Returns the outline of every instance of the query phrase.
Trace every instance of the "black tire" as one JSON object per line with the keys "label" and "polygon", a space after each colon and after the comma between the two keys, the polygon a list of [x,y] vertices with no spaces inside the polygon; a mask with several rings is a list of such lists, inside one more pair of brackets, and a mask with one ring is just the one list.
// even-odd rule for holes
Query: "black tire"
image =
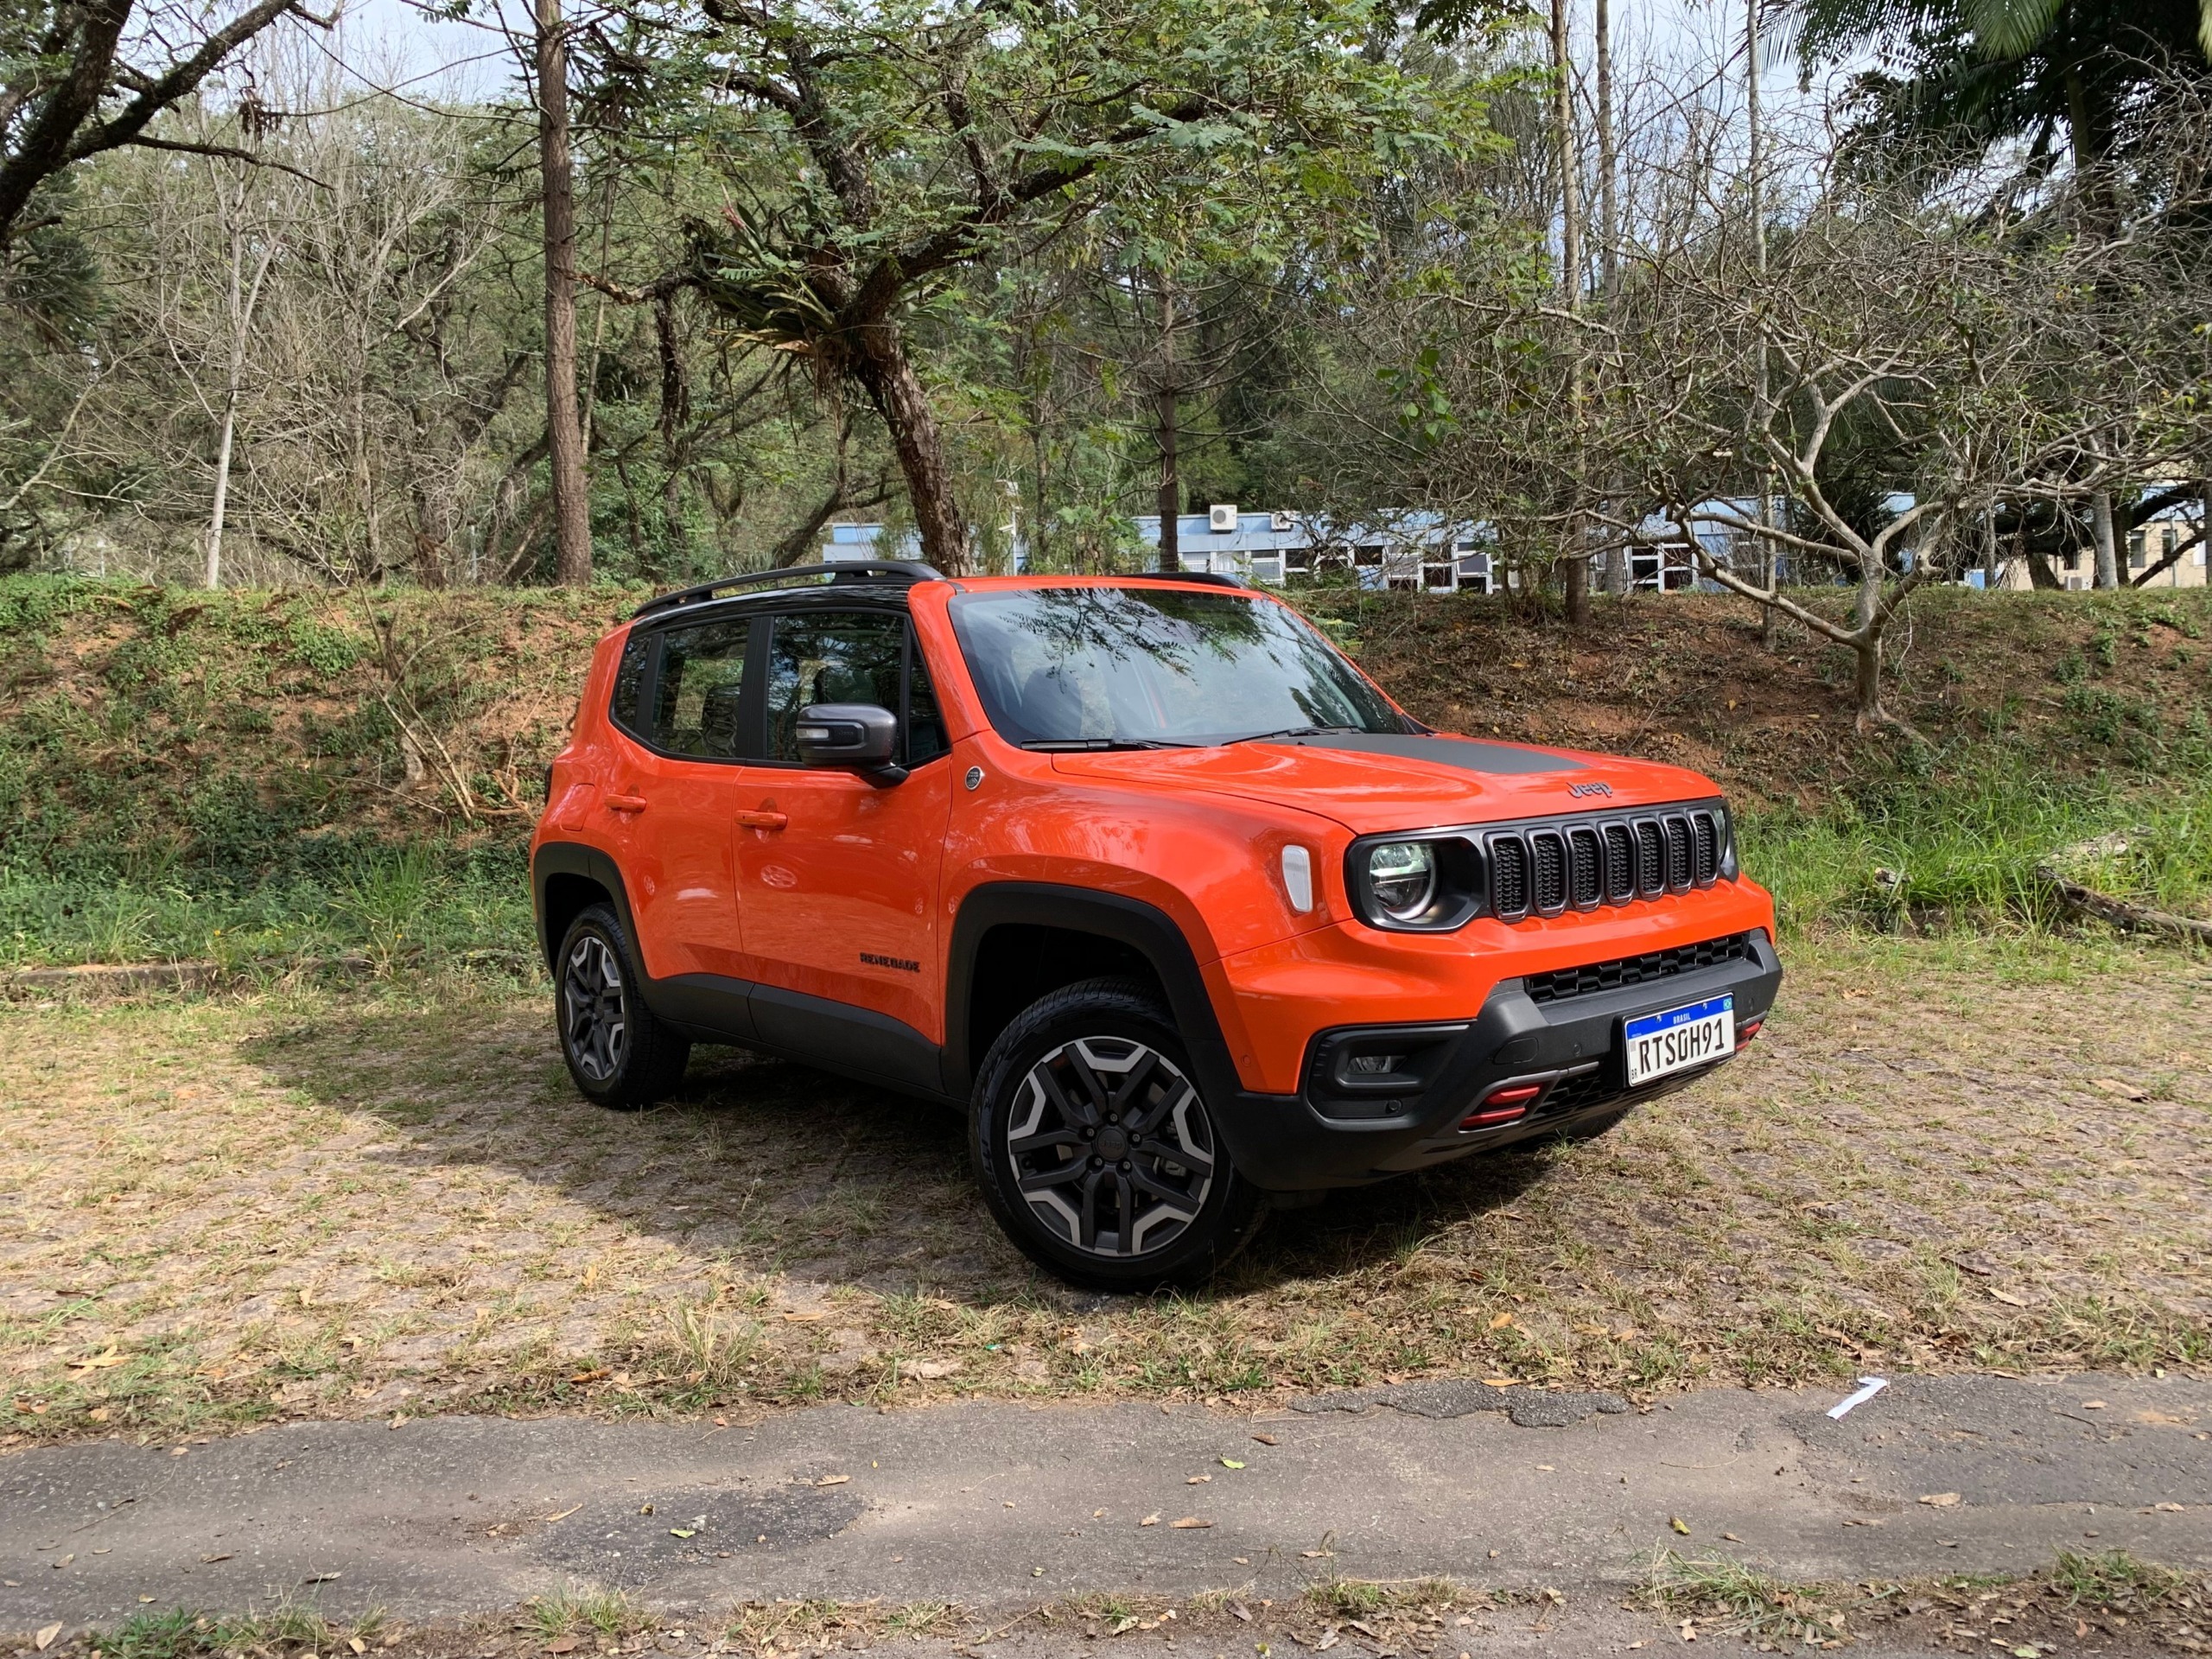
{"label": "black tire", "polygon": [[644,1002],[636,955],[614,910],[603,903],[588,907],[569,925],[554,968],[556,1031],[569,1070],[578,1090],[596,1103],[613,1109],[636,1110],[662,1100],[679,1085],[688,1063],[690,1044],[657,1019]]}
{"label": "black tire", "polygon": [[982,1066],[970,1109],[970,1149],[988,1206],[1009,1238],[1034,1262],[1072,1284],[1125,1293],[1191,1284],[1209,1277],[1247,1243],[1265,1215],[1262,1197],[1235,1169],[1172,1019],[1149,988],[1132,980],[1094,979],[1054,991],[1017,1016],[994,1042]]}

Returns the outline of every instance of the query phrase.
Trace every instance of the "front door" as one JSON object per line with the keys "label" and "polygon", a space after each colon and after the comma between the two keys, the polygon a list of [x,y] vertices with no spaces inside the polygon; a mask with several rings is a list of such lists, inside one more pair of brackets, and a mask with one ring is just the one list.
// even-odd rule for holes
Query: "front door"
{"label": "front door", "polygon": [[[904,613],[891,610],[805,608],[768,618],[764,683],[766,769],[751,769],[737,842],[739,891],[753,975],[760,984],[894,1020],[934,1043],[942,1042],[937,895],[951,791],[946,741],[930,679]],[[899,715],[905,781],[886,785],[849,772],[800,766],[794,734],[799,711],[811,703],[877,703]],[[756,996],[754,1017],[768,1038],[780,1004],[802,1023],[843,1014]]]}

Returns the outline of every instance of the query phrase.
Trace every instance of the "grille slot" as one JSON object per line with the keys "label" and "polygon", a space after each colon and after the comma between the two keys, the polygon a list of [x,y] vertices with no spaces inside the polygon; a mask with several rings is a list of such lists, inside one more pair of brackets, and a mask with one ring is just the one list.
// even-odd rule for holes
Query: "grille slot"
{"label": "grille slot", "polygon": [[1751,933],[1739,932],[1714,939],[1611,961],[1562,969],[1526,976],[1523,987],[1533,1001],[1547,1003],[1583,995],[1653,982],[1722,963],[1749,959],[1753,956]]}
{"label": "grille slot", "polygon": [[1711,884],[1719,874],[1719,845],[1717,827],[1712,813],[1701,811],[1690,815],[1694,842],[1694,873],[1695,883],[1700,887]]}
{"label": "grille slot", "polygon": [[1664,834],[1657,820],[1644,819],[1637,821],[1635,828],[1638,853],[1638,891],[1642,897],[1649,899],[1658,897],[1666,891],[1666,849]]}
{"label": "grille slot", "polygon": [[1531,890],[1533,906],[1541,915],[1554,916],[1565,910],[1567,898],[1567,849],[1564,838],[1557,830],[1538,830],[1529,836],[1532,865]]}
{"label": "grille slot", "polygon": [[1616,822],[1605,825],[1604,840],[1606,855],[1605,901],[1618,906],[1632,901],[1637,893],[1636,840],[1630,825]]}
{"label": "grille slot", "polygon": [[1518,836],[1508,834],[1491,836],[1489,845],[1491,859],[1491,896],[1493,911],[1499,918],[1509,921],[1521,920],[1529,911],[1529,855],[1526,843]]}
{"label": "grille slot", "polygon": [[1570,875],[1569,900],[1577,909],[1591,909],[1598,906],[1603,896],[1604,847],[1596,828],[1578,825],[1568,832]]}
{"label": "grille slot", "polygon": [[1687,817],[1671,816],[1663,820],[1667,847],[1666,880],[1669,888],[1678,892],[1686,891],[1693,886],[1693,838]]}

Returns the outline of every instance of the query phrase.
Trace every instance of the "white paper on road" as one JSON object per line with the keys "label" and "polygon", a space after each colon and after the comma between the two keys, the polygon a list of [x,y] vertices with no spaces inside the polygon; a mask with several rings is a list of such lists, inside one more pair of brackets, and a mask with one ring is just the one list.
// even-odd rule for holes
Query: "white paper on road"
{"label": "white paper on road", "polygon": [[1857,1407],[1870,1400],[1889,1385],[1886,1379],[1879,1377],[1860,1377],[1859,1389],[1833,1407],[1826,1413],[1830,1418],[1839,1420]]}

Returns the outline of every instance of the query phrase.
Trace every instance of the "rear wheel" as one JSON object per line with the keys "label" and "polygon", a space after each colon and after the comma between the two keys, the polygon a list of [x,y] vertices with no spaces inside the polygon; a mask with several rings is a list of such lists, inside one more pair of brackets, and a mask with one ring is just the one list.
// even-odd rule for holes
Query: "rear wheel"
{"label": "rear wheel", "polygon": [[662,1024],[644,1003],[635,954],[616,912],[607,905],[594,905],[577,915],[563,942],[556,965],[556,1014],[563,1055],[576,1088],[590,1100],[614,1109],[637,1109],[664,1098],[679,1084],[688,1063],[690,1043]]}
{"label": "rear wheel", "polygon": [[1264,1214],[1259,1195],[1236,1172],[1172,1020],[1144,986],[1130,981],[1094,979],[1052,993],[1016,1018],[994,1044],[983,1064],[971,1105],[971,1151],[989,1208],[1009,1237],[1033,1260],[1071,1282],[1130,1292],[1198,1281],[1212,1273],[1247,1242]]}

